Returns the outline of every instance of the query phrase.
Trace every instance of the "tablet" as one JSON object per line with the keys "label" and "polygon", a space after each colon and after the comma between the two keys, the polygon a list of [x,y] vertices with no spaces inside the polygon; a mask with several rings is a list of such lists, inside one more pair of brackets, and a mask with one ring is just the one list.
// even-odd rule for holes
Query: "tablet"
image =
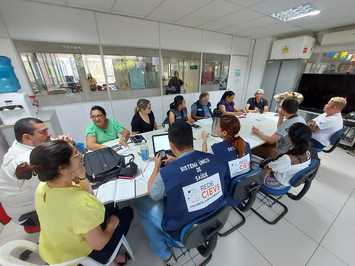
{"label": "tablet", "polygon": [[168,133],[164,133],[164,134],[153,135],[152,138],[153,148],[154,154],[155,156],[158,152],[163,150],[164,151],[167,153],[171,153],[171,151],[168,137]]}

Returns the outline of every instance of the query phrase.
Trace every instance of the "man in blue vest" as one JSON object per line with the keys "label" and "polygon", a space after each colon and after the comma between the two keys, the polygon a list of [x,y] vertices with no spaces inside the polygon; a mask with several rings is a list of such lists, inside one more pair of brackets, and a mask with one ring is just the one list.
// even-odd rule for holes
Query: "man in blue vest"
{"label": "man in blue vest", "polygon": [[212,117],[211,104],[209,101],[209,96],[208,92],[202,92],[199,97],[199,100],[192,104],[191,107],[191,117],[195,120],[203,119]]}
{"label": "man in blue vest", "polygon": [[148,188],[151,199],[145,198],[138,201],[136,207],[153,251],[168,265],[172,261],[171,247],[176,246],[181,246],[180,239],[180,232],[183,227],[195,220],[218,211],[226,205],[224,179],[227,171],[225,166],[217,160],[215,155],[193,150],[193,138],[192,129],[190,125],[183,121],[176,121],[169,129],[168,135],[171,149],[176,157],[169,157],[166,167],[161,168],[161,159],[159,155],[155,157],[155,167],[148,181]]}

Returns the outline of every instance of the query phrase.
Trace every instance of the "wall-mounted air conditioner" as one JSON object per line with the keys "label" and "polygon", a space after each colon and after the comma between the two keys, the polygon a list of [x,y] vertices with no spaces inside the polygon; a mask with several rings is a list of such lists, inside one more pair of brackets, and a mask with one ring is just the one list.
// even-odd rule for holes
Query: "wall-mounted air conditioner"
{"label": "wall-mounted air conditioner", "polygon": [[355,43],[355,29],[351,29],[353,30],[338,31],[338,32],[325,33],[322,38],[321,43],[322,46],[335,45],[344,44]]}
{"label": "wall-mounted air conditioner", "polygon": [[308,36],[301,36],[299,37],[289,38],[285,39],[277,40],[273,42],[271,54],[270,59],[272,60],[295,59],[309,59],[312,54],[312,50],[315,42],[315,38]]}

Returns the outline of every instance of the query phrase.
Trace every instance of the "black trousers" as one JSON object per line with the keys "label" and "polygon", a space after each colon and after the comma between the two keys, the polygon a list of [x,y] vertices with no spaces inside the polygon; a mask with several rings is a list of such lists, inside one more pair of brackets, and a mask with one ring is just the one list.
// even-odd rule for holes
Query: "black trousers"
{"label": "black trousers", "polygon": [[89,255],[89,257],[100,263],[104,264],[108,262],[115,250],[122,236],[122,235],[126,235],[129,230],[133,217],[133,209],[129,207],[125,207],[120,209],[112,203],[105,206],[105,220],[101,227],[103,230],[106,228],[106,224],[108,219],[111,215],[115,215],[119,218],[120,222],[113,234],[110,240],[102,250],[98,251],[94,250]]}

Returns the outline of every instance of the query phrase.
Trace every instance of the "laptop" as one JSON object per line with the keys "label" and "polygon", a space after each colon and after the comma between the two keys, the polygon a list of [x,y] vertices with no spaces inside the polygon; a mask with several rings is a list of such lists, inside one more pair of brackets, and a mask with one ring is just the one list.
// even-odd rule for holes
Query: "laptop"
{"label": "laptop", "polygon": [[161,151],[165,151],[166,154],[172,154],[172,150],[171,152],[168,136],[168,133],[162,133],[164,134],[153,135],[152,138],[154,155]]}

